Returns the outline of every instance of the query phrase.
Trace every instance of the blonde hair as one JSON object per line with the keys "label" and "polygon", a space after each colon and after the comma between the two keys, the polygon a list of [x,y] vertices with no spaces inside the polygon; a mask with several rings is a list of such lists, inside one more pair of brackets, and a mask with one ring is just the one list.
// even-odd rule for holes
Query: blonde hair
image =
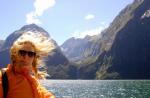
{"label": "blonde hair", "polygon": [[[32,67],[36,77],[38,78],[39,77],[43,77],[43,75],[47,75],[46,74],[39,72],[38,71],[38,67],[42,66],[46,66],[45,65],[43,61],[43,58],[48,56],[49,53],[52,52],[53,49],[55,49],[55,46],[53,42],[52,44],[52,39],[51,39],[47,37],[43,34],[38,32],[30,32],[30,31],[25,33],[17,39],[13,44],[10,50],[10,55],[12,63],[15,64],[16,61],[18,56],[17,57],[18,53],[18,52],[20,48],[20,46],[24,45],[22,44],[30,43],[33,47],[35,51],[36,55],[35,59],[33,61]],[[39,75],[41,74],[42,76]]]}

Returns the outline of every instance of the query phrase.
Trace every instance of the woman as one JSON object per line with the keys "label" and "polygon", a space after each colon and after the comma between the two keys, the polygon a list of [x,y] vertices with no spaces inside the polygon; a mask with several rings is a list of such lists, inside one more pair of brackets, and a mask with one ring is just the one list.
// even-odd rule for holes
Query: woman
{"label": "woman", "polygon": [[[43,87],[38,80],[39,78],[43,78],[45,74],[41,72],[38,71],[37,67],[42,64],[42,58],[48,55],[48,54],[54,47],[54,46],[47,37],[39,33],[28,32],[28,33],[23,34],[21,37],[14,42],[10,50],[11,64],[8,64],[7,69],[6,67],[6,72],[8,79],[8,83],[9,87],[8,89],[7,98],[55,98],[55,96]],[[1,80],[2,82],[1,76],[2,76],[0,72],[0,98],[4,98],[3,93],[2,85]]]}

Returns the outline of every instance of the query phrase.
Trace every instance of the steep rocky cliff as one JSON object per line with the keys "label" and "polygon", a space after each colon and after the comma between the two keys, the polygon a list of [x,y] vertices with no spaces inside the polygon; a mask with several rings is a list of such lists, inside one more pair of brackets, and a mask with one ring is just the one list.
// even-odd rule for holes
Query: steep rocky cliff
{"label": "steep rocky cliff", "polygon": [[[116,21],[120,26],[118,27],[123,27],[116,31],[115,29],[115,31],[116,33],[112,44],[110,48],[110,49],[107,50],[104,57],[100,56],[99,57],[98,61],[102,61],[100,66],[101,66],[97,72],[97,78],[100,79],[110,79],[114,78],[125,79],[150,79],[150,59],[150,51],[149,53],[150,47],[150,27],[149,29],[150,23],[150,1],[148,0],[135,0],[133,4],[129,6],[119,14],[127,13],[120,21]],[[128,21],[122,26],[122,24],[128,17]]]}

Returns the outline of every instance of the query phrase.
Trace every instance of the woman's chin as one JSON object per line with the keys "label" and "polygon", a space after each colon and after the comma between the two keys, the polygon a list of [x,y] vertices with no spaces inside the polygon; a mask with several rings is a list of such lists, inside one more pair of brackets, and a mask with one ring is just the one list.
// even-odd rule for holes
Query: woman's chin
{"label": "woman's chin", "polygon": [[29,74],[31,70],[31,67],[27,66],[22,66],[21,71],[23,74]]}

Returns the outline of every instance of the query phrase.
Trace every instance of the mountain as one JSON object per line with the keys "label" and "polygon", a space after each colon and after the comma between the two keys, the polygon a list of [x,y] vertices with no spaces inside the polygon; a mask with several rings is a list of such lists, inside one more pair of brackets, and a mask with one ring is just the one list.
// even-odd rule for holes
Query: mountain
{"label": "mountain", "polygon": [[22,34],[28,32],[26,31],[31,31],[36,33],[39,32],[43,33],[44,35],[49,37],[48,31],[47,33],[43,28],[42,28],[34,24],[29,24],[31,25],[26,25],[24,26],[20,29],[15,31],[7,37],[5,42],[3,46],[2,47],[3,49],[7,48],[11,48],[10,47],[16,39],[22,35]]}
{"label": "mountain", "polygon": [[[150,1],[148,0],[134,0],[134,2],[133,3],[126,6],[113,21],[108,28],[101,32],[101,35],[99,35],[92,37],[88,37],[87,41],[86,38],[82,39],[78,39],[72,38],[68,40],[61,46],[65,55],[72,61],[76,63],[77,69],[77,78],[80,79],[150,79],[150,59],[150,52],[149,54],[150,46],[150,28],[149,30],[150,22],[150,5],[149,7]],[[97,54],[93,55],[92,54],[95,50],[96,49],[98,50]],[[86,51],[86,50],[90,50],[91,51]],[[84,55],[84,54],[88,54],[89,55]]]}
{"label": "mountain", "polygon": [[[8,63],[9,61],[10,63],[9,50],[14,41],[18,38],[23,34],[27,32],[28,31],[33,31],[35,33],[40,32],[44,34],[45,36],[49,36],[47,32],[43,29],[42,28],[37,26],[38,25],[32,24],[28,25],[23,26],[21,29],[15,31],[8,36],[5,41],[1,47],[0,52],[0,58],[2,61],[0,63],[0,67],[6,66]],[[56,43],[54,41],[51,42]]]}
{"label": "mountain", "polygon": [[60,78],[58,79],[65,78],[70,78],[72,77],[68,74],[72,74],[74,73],[70,72],[71,69],[74,70],[74,67],[70,65],[69,61],[68,60],[63,54],[61,51],[60,47],[57,44],[50,36],[47,31],[46,31],[42,28],[34,24],[29,24],[31,25],[26,25],[24,26],[20,29],[15,31],[7,37],[5,41],[2,45],[0,51],[0,61],[1,59],[0,66],[1,68],[6,66],[6,65],[11,62],[10,61],[9,50],[14,41],[18,38],[23,34],[29,31],[32,31],[34,33],[41,33],[45,36],[48,37],[55,46],[55,48],[50,55],[46,58],[45,63],[46,61],[46,69],[48,73],[51,77],[49,78]]}
{"label": "mountain", "polygon": [[73,37],[64,42],[61,46],[61,48],[63,52],[70,61],[75,62],[82,62],[89,58],[90,57],[92,58],[97,56],[100,52],[100,41],[96,41],[100,39],[100,36],[86,36],[86,37],[82,39],[83,38],[75,38]]}
{"label": "mountain", "polygon": [[[127,6],[113,22],[111,28],[109,27],[107,33],[106,31],[106,36],[110,39],[112,38],[111,37],[107,35],[113,35],[113,38],[111,46],[108,50],[104,51],[104,55],[100,55],[97,61],[100,64],[99,70],[96,73],[96,78],[99,79],[117,79],[115,78],[122,79],[150,79],[150,59],[150,31],[150,27],[149,29],[150,23],[150,1],[148,0],[135,0],[132,5]],[[119,26],[113,24],[117,23]],[[107,44],[110,41],[106,41]],[[105,44],[103,44],[104,48]],[[98,63],[94,63],[97,64],[99,64]]]}
{"label": "mountain", "polygon": [[0,40],[0,49],[4,43],[4,40]]}
{"label": "mountain", "polygon": [[[108,61],[111,61],[111,59],[109,56],[107,57],[108,52],[111,48],[113,44],[117,34],[122,28],[124,28],[127,23],[131,20],[133,16],[132,14],[136,8],[140,5],[142,1],[140,0],[135,0],[132,4],[126,5],[128,6],[119,13],[119,14],[113,21],[108,28],[101,32],[101,33],[102,34],[91,37],[88,37],[88,40],[84,40],[87,38],[82,39],[78,39],[76,40],[72,38],[67,41],[61,46],[65,55],[72,61],[76,63],[77,62],[77,77],[83,79],[93,79],[95,78],[100,79],[104,77],[105,79],[105,74],[107,69],[108,68],[103,65],[106,65]],[[85,58],[83,55],[84,53],[89,54],[96,52],[94,51],[97,50],[96,54],[93,56],[86,55]],[[75,59],[73,58],[79,58],[78,61],[73,60]],[[80,50],[83,49],[83,51],[77,51]],[[116,73],[115,72],[114,76],[115,78]],[[91,51],[86,51],[86,50],[90,50]],[[111,76],[112,78],[114,77],[112,76]],[[76,47],[75,49],[73,48]],[[76,55],[73,55],[74,54]]]}
{"label": "mountain", "polygon": [[95,73],[98,69],[98,65],[94,64],[96,65],[92,65],[90,64],[94,63],[101,52],[101,35],[98,35],[94,36],[87,36],[84,38],[83,39],[79,38],[71,38],[64,42],[61,46],[61,48],[63,52],[70,61],[71,62],[72,62],[76,69],[76,78],[79,79],[94,79],[95,75]]}

